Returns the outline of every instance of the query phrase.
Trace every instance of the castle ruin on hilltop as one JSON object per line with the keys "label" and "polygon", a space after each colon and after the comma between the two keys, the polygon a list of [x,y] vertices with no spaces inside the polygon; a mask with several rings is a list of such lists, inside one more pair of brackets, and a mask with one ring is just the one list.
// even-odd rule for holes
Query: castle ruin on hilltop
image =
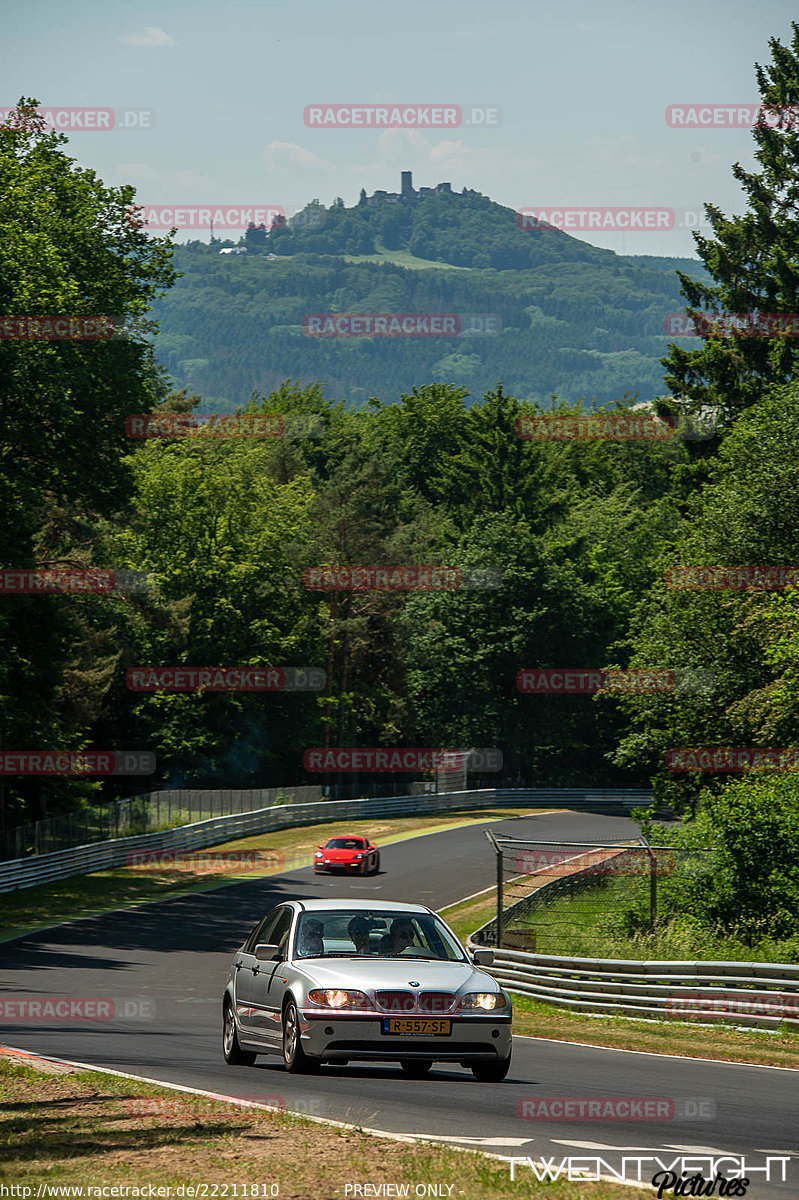
{"label": "castle ruin on hilltop", "polygon": [[452,194],[451,182],[442,182],[433,187],[423,187],[415,190],[412,184],[412,171],[401,171],[401,189],[399,193],[394,193],[378,190],[371,196],[366,195],[365,189],[362,189],[359,204],[370,206],[383,201],[390,203],[405,203],[440,194]]}

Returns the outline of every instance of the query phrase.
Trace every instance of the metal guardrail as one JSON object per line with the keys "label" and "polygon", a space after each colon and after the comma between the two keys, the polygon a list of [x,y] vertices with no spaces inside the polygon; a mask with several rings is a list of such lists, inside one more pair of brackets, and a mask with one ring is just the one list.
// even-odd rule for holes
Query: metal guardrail
{"label": "metal guardrail", "polygon": [[577,807],[603,811],[624,811],[650,801],[651,793],[639,790],[619,789],[485,789],[470,791],[337,801],[328,800],[302,804],[286,804],[207,820],[165,831],[103,841],[38,856],[0,862],[0,893],[125,865],[131,851],[194,850],[259,833],[318,823],[385,815],[407,815],[489,807]]}
{"label": "metal guardrail", "polygon": [[[799,1030],[799,965],[713,961],[652,961],[572,958],[498,949],[490,972],[507,990],[578,1012],[603,1015],[630,1015],[644,1018],[709,1021],[714,1019],[746,1026],[777,1027],[782,1023]],[[470,948],[477,949],[481,944],[469,939]]]}
{"label": "metal guardrail", "polygon": [[[719,1020],[747,1026],[799,1028],[799,965],[727,961],[633,960],[554,956],[496,946],[496,917],[467,938],[469,950],[492,946],[495,960],[489,972],[510,991],[588,1015],[627,1015],[646,1019]],[[573,871],[545,882],[504,911],[504,917],[517,910],[523,914],[546,895],[555,898],[596,878],[595,868],[576,865]]]}

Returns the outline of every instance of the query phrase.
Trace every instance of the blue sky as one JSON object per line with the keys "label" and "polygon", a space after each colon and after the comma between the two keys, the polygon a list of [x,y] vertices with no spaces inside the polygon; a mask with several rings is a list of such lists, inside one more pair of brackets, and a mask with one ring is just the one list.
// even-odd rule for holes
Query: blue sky
{"label": "blue sky", "polygon": [[[401,169],[413,170],[415,186],[450,181],[454,189],[474,188],[512,209],[533,206],[669,206],[678,214],[675,230],[583,234],[586,240],[628,254],[691,255],[694,251],[684,211],[698,213],[707,199],[729,212],[741,211],[741,196],[729,169],[735,160],[752,167],[753,140],[748,129],[676,129],[666,125],[665,107],[679,103],[741,103],[757,101],[753,62],[769,63],[768,38],[788,41],[796,7],[787,1],[677,0],[659,6],[626,0],[561,4],[519,0],[403,0],[402,4],[273,0],[165,0],[133,6],[90,0],[27,0],[26,6],[6,6],[2,49],[3,107],[31,94],[45,104],[153,111],[153,129],[77,133],[70,137],[69,152],[109,184],[133,183],[143,204],[280,205],[290,214],[314,197],[329,205],[337,195],[353,205],[361,188],[398,190]],[[310,129],[302,121],[306,104],[439,103],[501,110],[498,124],[437,130]]]}

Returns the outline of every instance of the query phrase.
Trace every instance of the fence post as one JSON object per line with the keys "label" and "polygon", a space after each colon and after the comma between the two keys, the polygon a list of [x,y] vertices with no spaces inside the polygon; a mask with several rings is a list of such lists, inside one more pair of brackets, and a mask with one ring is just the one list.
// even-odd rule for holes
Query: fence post
{"label": "fence post", "polygon": [[485,830],[485,835],[494,848],[496,857],[496,947],[501,948],[503,934],[503,909],[504,905],[503,896],[503,852],[491,830]]}
{"label": "fence post", "polygon": [[657,857],[655,853],[644,838],[644,843],[649,857],[650,869],[649,874],[650,890],[650,923],[652,931],[654,931],[657,919]]}

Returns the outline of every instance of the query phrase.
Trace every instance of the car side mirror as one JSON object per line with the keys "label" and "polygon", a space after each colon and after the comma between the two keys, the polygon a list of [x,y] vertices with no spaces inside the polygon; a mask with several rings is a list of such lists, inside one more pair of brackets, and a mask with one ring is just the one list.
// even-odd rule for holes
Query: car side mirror
{"label": "car side mirror", "polygon": [[491,949],[479,949],[474,951],[472,957],[475,965],[482,966],[491,966],[494,961],[494,951]]}
{"label": "car side mirror", "polygon": [[281,952],[279,947],[275,944],[257,944],[254,951],[254,956],[258,962],[273,961],[281,957]]}

